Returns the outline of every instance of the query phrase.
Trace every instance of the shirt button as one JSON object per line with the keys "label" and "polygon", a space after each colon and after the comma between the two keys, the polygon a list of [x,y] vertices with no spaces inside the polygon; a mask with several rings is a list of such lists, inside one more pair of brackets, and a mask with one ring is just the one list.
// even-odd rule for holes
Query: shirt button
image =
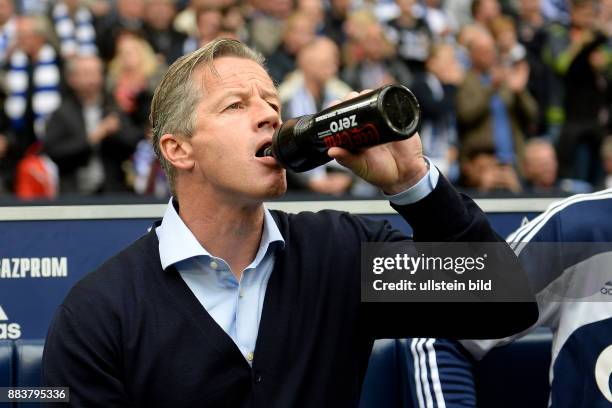
{"label": "shirt button", "polygon": [[255,378],[255,383],[259,383],[258,384],[262,382],[262,376],[260,375],[256,375]]}
{"label": "shirt button", "polygon": [[243,290],[240,290],[239,293],[239,298],[243,298],[244,296]]}
{"label": "shirt button", "polygon": [[212,269],[216,270],[218,267],[219,266],[217,262],[213,260],[214,261],[211,261],[209,265]]}
{"label": "shirt button", "polygon": [[254,358],[254,353],[252,352],[248,352],[246,356],[247,360],[250,362],[252,362]]}

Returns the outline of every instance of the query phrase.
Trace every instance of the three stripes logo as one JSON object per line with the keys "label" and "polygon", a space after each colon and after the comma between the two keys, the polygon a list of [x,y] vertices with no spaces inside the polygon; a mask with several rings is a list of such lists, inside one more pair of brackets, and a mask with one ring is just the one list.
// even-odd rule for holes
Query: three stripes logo
{"label": "three stripes logo", "polygon": [[604,285],[600,290],[601,293],[605,295],[609,295],[612,296],[612,280],[607,282]]}
{"label": "three stripes logo", "polygon": [[17,323],[8,323],[9,319],[5,311],[0,304],[0,340],[11,339],[13,340],[21,337],[21,326]]}

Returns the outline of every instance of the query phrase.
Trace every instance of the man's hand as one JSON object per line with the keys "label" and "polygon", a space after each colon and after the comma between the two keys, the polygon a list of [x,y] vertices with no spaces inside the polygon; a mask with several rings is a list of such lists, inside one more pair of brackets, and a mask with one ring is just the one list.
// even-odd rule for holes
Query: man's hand
{"label": "man's hand", "polygon": [[529,67],[526,61],[521,61],[510,71],[508,76],[507,83],[508,87],[512,92],[517,93],[523,92],[526,87],[529,77]]}
{"label": "man's hand", "polygon": [[89,141],[93,145],[100,143],[104,139],[110,136],[118,131],[120,126],[119,118],[116,113],[111,113],[101,120],[97,127],[88,137]]}
{"label": "man's hand", "polygon": [[[415,133],[413,136],[405,140],[388,143],[367,148],[357,152],[352,152],[339,147],[330,148],[328,152],[329,156],[335,159],[341,164],[366,181],[380,188],[387,194],[397,194],[413,186],[427,174],[428,169],[427,164],[423,157],[422,147],[419,135]],[[356,92],[351,92],[343,100],[348,100],[360,95]],[[364,90],[362,94],[370,91]]]}
{"label": "man's hand", "polygon": [[3,159],[7,152],[9,143],[8,144],[8,139],[4,134],[0,134],[0,159]]}

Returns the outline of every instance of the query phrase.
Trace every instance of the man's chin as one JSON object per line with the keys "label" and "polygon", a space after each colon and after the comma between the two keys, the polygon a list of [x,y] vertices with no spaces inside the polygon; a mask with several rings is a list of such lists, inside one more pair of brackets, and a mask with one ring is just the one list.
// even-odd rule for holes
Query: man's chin
{"label": "man's chin", "polygon": [[286,179],[284,178],[282,183],[276,186],[269,191],[269,195],[263,199],[267,200],[274,199],[282,197],[287,191],[287,186]]}

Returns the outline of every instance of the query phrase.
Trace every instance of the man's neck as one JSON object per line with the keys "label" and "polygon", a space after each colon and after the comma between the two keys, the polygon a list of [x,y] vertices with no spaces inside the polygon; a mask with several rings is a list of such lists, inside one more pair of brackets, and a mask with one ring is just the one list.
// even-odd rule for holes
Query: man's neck
{"label": "man's neck", "polygon": [[322,90],[323,86],[319,83],[316,81],[306,77],[304,77],[304,84],[306,89],[310,94],[313,98],[315,102],[315,104],[318,104],[318,102],[321,98]]}
{"label": "man's neck", "polygon": [[245,205],[241,206],[233,204],[222,203],[218,201],[210,202],[203,200],[185,200],[180,201],[180,217],[202,246],[212,255],[224,259],[229,265],[236,278],[240,280],[243,270],[252,262],[256,255],[262,238],[264,218],[264,209],[262,204]]}
{"label": "man's neck", "polygon": [[101,105],[102,98],[101,94],[97,93],[96,94],[88,95],[78,95],[78,98],[82,105],[87,107],[92,106]]}

